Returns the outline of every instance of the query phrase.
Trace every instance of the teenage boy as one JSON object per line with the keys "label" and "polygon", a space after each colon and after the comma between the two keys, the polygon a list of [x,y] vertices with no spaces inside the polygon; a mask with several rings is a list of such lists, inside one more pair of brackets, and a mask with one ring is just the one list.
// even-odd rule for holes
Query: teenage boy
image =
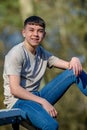
{"label": "teenage boy", "polygon": [[[54,109],[54,105],[61,97],[73,83],[76,83],[81,92],[85,95],[87,95],[87,76],[85,72],[83,71],[82,66],[79,59],[75,57],[72,57],[72,58],[69,62],[61,59],[55,56],[46,50],[40,45],[46,34],[45,29],[45,23],[43,19],[41,17],[37,16],[32,16],[27,18],[24,22],[24,27],[22,32],[24,39],[25,40],[21,43],[12,48],[5,57],[4,70],[3,76],[4,80],[4,92],[5,98],[4,103],[7,107],[8,108],[19,108],[23,111],[24,111],[26,115],[26,119],[31,121],[33,125],[39,129],[44,130],[58,130],[59,125],[55,118],[57,116],[57,112],[55,108]],[[39,88],[42,77],[43,77],[47,67],[51,68],[54,67],[62,69],[64,69],[63,73],[62,73],[55,78],[43,87],[39,92]]]}

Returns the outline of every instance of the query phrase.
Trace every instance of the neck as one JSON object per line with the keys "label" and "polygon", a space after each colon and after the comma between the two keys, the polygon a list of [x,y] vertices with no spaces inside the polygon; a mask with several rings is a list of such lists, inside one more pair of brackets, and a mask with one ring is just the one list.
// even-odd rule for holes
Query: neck
{"label": "neck", "polygon": [[24,41],[24,45],[26,49],[32,53],[34,56],[36,52],[36,47],[30,46],[30,44]]}

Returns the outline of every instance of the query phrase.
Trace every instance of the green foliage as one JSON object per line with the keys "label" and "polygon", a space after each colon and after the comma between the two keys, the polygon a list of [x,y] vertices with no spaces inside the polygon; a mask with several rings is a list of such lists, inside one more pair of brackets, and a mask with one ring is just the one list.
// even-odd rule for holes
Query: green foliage
{"label": "green foliage", "polygon": [[20,13],[19,8],[19,4],[18,0],[13,1],[11,0],[7,1],[9,0],[5,0],[3,1],[1,0],[0,3],[0,26],[1,24],[0,29],[2,29],[8,25],[19,27],[21,26],[22,22],[21,21],[21,17],[19,11]]}
{"label": "green foliage", "polygon": [[[46,0],[42,1],[38,0],[37,1],[33,0],[32,5],[33,3],[35,15],[38,15],[44,18],[46,22],[47,26],[46,31],[47,33],[46,38],[43,43],[43,46],[56,55],[64,59],[68,59],[68,60],[73,56],[77,56],[81,58],[83,65],[85,70],[87,70],[87,63],[86,65],[87,59],[87,0],[83,1],[82,0],[78,1],[74,0],[66,0],[68,1],[62,0]],[[76,87],[77,86],[73,85],[72,86],[60,100],[55,106],[59,113],[57,119],[59,122],[60,126],[60,130],[86,130],[87,128],[87,101],[86,97],[83,96]],[[19,30],[22,26],[22,20],[20,12],[20,8],[19,1],[17,0],[11,1],[13,0],[0,0],[0,30],[2,31],[5,27],[10,26],[13,28],[18,28]],[[0,94],[0,109],[4,107],[3,102],[4,97],[3,96],[3,80],[2,76],[3,68],[3,63],[4,59],[3,52],[4,48],[3,43],[0,42],[0,85],[1,89]],[[44,78],[45,84],[49,81],[54,77],[61,72],[61,71],[57,69],[52,69],[54,70],[47,70],[47,71]],[[10,129],[12,128],[8,126],[3,128],[1,126],[0,130],[5,130]]]}

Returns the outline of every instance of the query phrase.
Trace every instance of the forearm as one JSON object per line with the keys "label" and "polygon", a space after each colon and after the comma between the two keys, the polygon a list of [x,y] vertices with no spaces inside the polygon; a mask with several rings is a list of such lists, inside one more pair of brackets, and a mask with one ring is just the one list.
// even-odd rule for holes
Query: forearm
{"label": "forearm", "polygon": [[42,103],[44,99],[40,97],[35,95],[23,88],[21,87],[23,86],[18,86],[11,88],[11,93],[18,98],[26,100],[30,100],[40,103],[38,104],[42,104]]}
{"label": "forearm", "polygon": [[70,61],[69,62],[67,61],[61,60],[63,59],[58,59],[54,64],[54,66],[62,69],[70,69],[68,70],[73,69],[74,74],[77,76],[82,72],[82,66],[80,61],[79,58],[75,57],[72,57]]}
{"label": "forearm", "polygon": [[70,65],[70,62],[60,59],[58,59],[58,61],[54,63],[54,67],[57,67],[61,69],[68,69]]}
{"label": "forearm", "polygon": [[44,99],[40,97],[35,95],[28,91],[24,88],[21,86],[20,85],[20,76],[15,75],[11,75],[9,76],[10,90],[12,94],[13,95],[18,98],[21,99],[27,100],[31,100],[37,102],[41,104]]}

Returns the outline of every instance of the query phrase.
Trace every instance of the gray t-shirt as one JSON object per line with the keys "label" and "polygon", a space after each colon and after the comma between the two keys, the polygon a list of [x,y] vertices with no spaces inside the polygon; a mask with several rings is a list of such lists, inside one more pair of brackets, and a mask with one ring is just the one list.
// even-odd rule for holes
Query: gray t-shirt
{"label": "gray t-shirt", "polygon": [[21,79],[20,84],[20,85],[28,91],[37,91],[40,85],[41,79],[42,79],[47,67],[51,68],[58,58],[54,56],[43,48],[44,47],[38,46],[38,47],[36,51],[36,55],[34,55],[25,48],[24,43],[20,43],[11,49],[5,57],[4,70],[3,74],[4,82],[4,93],[5,97],[4,104],[8,107],[6,108],[11,108],[15,103],[18,99],[18,98],[13,96],[10,91],[9,80],[8,75],[19,75]]}

